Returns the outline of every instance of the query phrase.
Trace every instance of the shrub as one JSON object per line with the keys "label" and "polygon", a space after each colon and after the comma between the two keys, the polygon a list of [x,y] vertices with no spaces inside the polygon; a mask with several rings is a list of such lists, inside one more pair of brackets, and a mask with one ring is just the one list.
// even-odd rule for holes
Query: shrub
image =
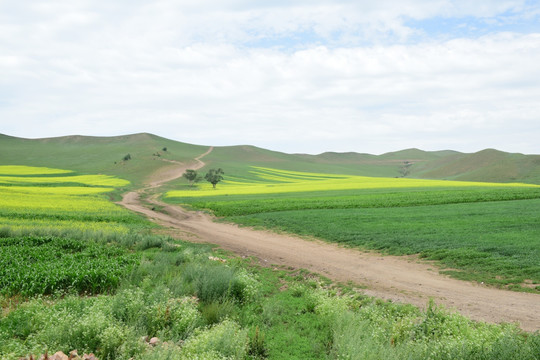
{"label": "shrub", "polygon": [[225,266],[215,265],[193,265],[187,266],[184,273],[184,277],[188,282],[192,282],[197,296],[203,303],[210,303],[216,301],[224,301],[228,296],[230,292],[231,286],[234,280],[234,270]]}
{"label": "shrub", "polygon": [[248,354],[256,358],[266,358],[268,354],[268,350],[266,349],[265,344],[264,334],[260,331],[258,326],[257,326],[253,335],[249,339],[249,349]]}
{"label": "shrub", "polygon": [[218,323],[228,317],[232,317],[236,311],[233,301],[216,302],[217,301],[202,306],[201,312],[204,319],[206,323],[211,325]]}
{"label": "shrub", "polygon": [[217,353],[223,357],[229,357],[233,359],[244,359],[247,351],[247,346],[248,342],[247,331],[242,329],[236,322],[230,320],[226,320],[212,328],[196,333],[194,336],[187,340],[182,350],[184,359],[196,358],[198,354],[210,353],[213,354]]}
{"label": "shrub", "polygon": [[194,290],[197,296],[203,303],[222,302],[231,299],[240,303],[254,299],[258,293],[259,289],[259,283],[253,276],[243,269],[237,271],[225,265],[217,264],[202,264],[190,265],[186,266],[183,275],[185,281],[193,284]]}
{"label": "shrub", "polygon": [[156,335],[160,335],[167,338],[184,339],[201,323],[201,316],[197,309],[197,303],[195,299],[186,297],[184,298],[173,298],[169,299],[165,302],[160,302],[151,306],[146,309],[148,334],[152,336]]}

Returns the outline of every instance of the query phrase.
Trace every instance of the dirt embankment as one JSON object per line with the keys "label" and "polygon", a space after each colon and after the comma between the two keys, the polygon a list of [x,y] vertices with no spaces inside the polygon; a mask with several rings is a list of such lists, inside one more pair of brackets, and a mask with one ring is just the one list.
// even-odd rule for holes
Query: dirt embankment
{"label": "dirt embankment", "polygon": [[[266,231],[258,231],[233,225],[213,222],[211,217],[204,213],[187,211],[179,207],[162,203],[152,196],[144,200],[150,204],[163,208],[163,212],[155,211],[141,203],[142,191],[127,193],[120,204],[127,208],[145,215],[153,221],[168,228],[171,235],[187,240],[217,244],[240,255],[255,256],[264,263],[285,265],[307,269],[338,281],[351,281],[357,284],[366,286],[365,293],[382,298],[424,307],[430,298],[473,319],[496,323],[503,322],[517,322],[524,330],[531,331],[540,330],[540,295],[507,291],[491,288],[468,282],[453,279],[438,273],[434,267],[411,258],[382,255],[364,252],[320,241],[313,241]],[[201,159],[212,151],[211,147],[206,153],[201,155],[191,164],[175,164],[166,172],[151,178],[148,188],[156,188],[166,182],[180,177],[187,168],[198,169],[205,166]]]}

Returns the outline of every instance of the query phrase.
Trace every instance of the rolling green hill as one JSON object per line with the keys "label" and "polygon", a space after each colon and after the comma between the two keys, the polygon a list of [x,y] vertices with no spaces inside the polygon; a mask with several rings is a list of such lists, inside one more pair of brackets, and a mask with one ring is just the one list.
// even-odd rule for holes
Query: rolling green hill
{"label": "rolling green hill", "polygon": [[[417,149],[409,149],[377,155],[349,152],[345,153],[327,152],[318,155],[296,154],[288,154],[264,149],[253,146],[235,146],[217,147],[205,158],[206,168],[219,167],[225,169],[227,175],[250,178],[251,166],[257,166],[309,172],[389,177],[399,177],[403,176],[415,178],[480,181],[497,182],[522,182],[540,184],[540,155],[511,154],[491,149],[469,154],[449,150],[439,151],[424,151]],[[69,169],[84,173],[100,173],[114,175],[130,180],[135,186],[141,184],[147,176],[160,167],[169,165],[162,159],[186,162],[204,152],[208,147],[183,143],[146,133],[109,137],[70,136],[40,139],[24,139],[0,134],[0,164],[44,166]],[[132,159],[127,161],[122,160],[128,153]]]}
{"label": "rolling green hill", "polygon": [[451,156],[438,163],[432,162],[422,171],[420,168],[417,174],[422,177],[431,178],[441,178],[453,180],[459,180],[480,181],[486,179],[495,182],[511,182],[540,183],[540,155],[526,155],[514,153],[507,153],[492,149],[487,149],[471,154],[459,154],[459,156]]}
{"label": "rolling green hill", "polygon": [[[131,181],[135,186],[140,184],[146,177],[157,169],[170,164],[161,160],[165,159],[180,161],[189,161],[205,151],[208,147],[187,144],[159,137],[151,134],[142,133],[130,135],[111,137],[72,136],[38,139],[26,139],[13,137],[0,134],[0,164],[7,165],[17,165],[42,166],[72,170],[82,173],[115,175]],[[124,162],[123,158],[129,154],[131,159]]]}

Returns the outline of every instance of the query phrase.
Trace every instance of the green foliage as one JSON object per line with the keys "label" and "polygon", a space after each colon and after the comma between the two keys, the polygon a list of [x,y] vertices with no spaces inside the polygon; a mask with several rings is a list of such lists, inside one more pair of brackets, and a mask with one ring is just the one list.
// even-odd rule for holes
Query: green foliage
{"label": "green foliage", "polygon": [[165,304],[161,303],[153,304],[145,313],[147,320],[147,330],[149,335],[161,335],[170,338],[182,339],[187,337],[192,331],[200,325],[200,314],[197,309],[197,304],[195,299],[187,297],[182,298],[169,298]]}
{"label": "green foliage", "polygon": [[91,242],[82,242],[74,239],[51,237],[24,237],[20,238],[0,238],[0,293],[11,295],[19,294],[25,296],[72,292],[94,294],[110,291],[116,288],[122,278],[136,262],[136,256],[127,253],[125,249],[114,246],[101,245]]}
{"label": "green foliage", "polygon": [[[539,335],[521,336],[514,326],[498,326],[472,322],[461,316],[452,313],[430,302],[426,310],[421,312],[417,309],[388,303],[379,303],[368,300],[352,301],[348,309],[330,312],[330,317],[327,310],[333,308],[327,304],[334,302],[336,298],[319,293],[314,296],[323,306],[316,305],[316,313],[329,320],[333,329],[330,358],[339,359],[486,359],[535,359]],[[507,351],[501,347],[501,343],[508,343]]]}
{"label": "green foliage", "polygon": [[193,284],[194,291],[198,298],[204,303],[221,302],[227,299],[232,299],[241,303],[253,297],[254,288],[253,280],[244,272],[238,272],[234,269],[220,264],[211,265],[201,264],[194,264],[186,267],[182,275],[185,280]]}
{"label": "green foliage", "polygon": [[236,315],[237,311],[236,305],[234,301],[226,299],[220,302],[216,301],[209,303],[201,304],[200,309],[202,316],[207,324],[211,325],[216,324],[228,318],[234,317]]}
{"label": "green foliage", "polygon": [[218,183],[223,180],[224,171],[220,168],[216,169],[211,169],[206,173],[205,178],[205,179],[213,185],[213,188],[215,188],[217,184]]}
{"label": "green foliage", "polygon": [[[120,290],[114,295],[95,297],[78,297],[70,295],[51,302],[43,298],[27,301],[0,319],[0,357],[9,359],[30,353],[42,353],[47,348],[67,352],[75,348],[80,351],[93,352],[103,359],[126,359],[147,354],[150,348],[139,340],[143,336],[157,336],[161,339],[174,342],[193,338],[192,342],[202,346],[202,350],[194,346],[190,351],[184,350],[182,358],[192,358],[193,354],[213,353],[218,346],[217,354],[239,358],[246,352],[247,334],[235,323],[227,323],[227,317],[236,314],[239,303],[233,294],[225,294],[218,306],[226,312],[215,321],[216,327],[207,332],[203,326],[206,322],[204,311],[200,312],[201,305],[187,279],[184,286],[178,286],[179,274],[194,262],[202,273],[215,274],[218,266],[228,269],[225,265],[218,265],[208,259],[209,247],[184,244],[170,251],[151,248],[144,251],[140,262],[132,273],[136,275],[124,279]],[[238,282],[245,276],[249,276],[248,272],[238,271]],[[240,338],[227,338],[236,333]],[[235,270],[229,274],[235,279]],[[177,261],[181,253],[183,261]],[[205,265],[209,270],[201,270]]]}
{"label": "green foliage", "polygon": [[182,176],[184,178],[189,181],[190,186],[193,186],[193,184],[201,181],[202,179],[202,177],[198,174],[196,170],[191,169],[187,169]]}
{"label": "green foliage", "polygon": [[198,331],[195,335],[186,341],[182,350],[186,358],[194,358],[199,354],[205,355],[205,353],[216,354],[224,358],[239,359],[244,359],[247,351],[247,331],[242,329],[239,324],[231,320],[225,320],[207,330]]}
{"label": "green foliage", "polygon": [[[230,296],[222,302],[203,303],[193,296],[194,288],[174,286],[179,278],[171,275],[182,273],[191,265],[214,267],[215,263],[208,259],[210,248],[181,242],[175,253],[153,248],[143,252],[140,266],[155,264],[144,272],[143,278],[128,279],[116,295],[89,297],[68,296],[54,300],[39,298],[23,303],[0,317],[0,357],[9,360],[31,353],[43,353],[46,349],[67,351],[76,348],[81,352],[95,352],[100,359],[242,359],[249,358],[322,359],[392,358],[399,359],[535,359],[540,341],[540,334],[522,334],[515,327],[476,323],[431,304],[424,312],[414,307],[384,302],[348,294],[336,296],[334,291],[323,288],[306,273],[258,268],[252,268],[243,275],[253,277],[252,270],[258,273],[257,295],[248,303],[240,303]],[[141,337],[155,335],[167,343],[153,348],[140,341]],[[219,315],[209,322],[207,310]],[[175,257],[178,253],[187,256],[178,264]]]}
{"label": "green foliage", "polygon": [[248,353],[255,358],[266,358],[268,354],[268,350],[265,346],[265,341],[264,334],[260,330],[258,326],[256,326],[254,334],[249,339],[249,348]]}

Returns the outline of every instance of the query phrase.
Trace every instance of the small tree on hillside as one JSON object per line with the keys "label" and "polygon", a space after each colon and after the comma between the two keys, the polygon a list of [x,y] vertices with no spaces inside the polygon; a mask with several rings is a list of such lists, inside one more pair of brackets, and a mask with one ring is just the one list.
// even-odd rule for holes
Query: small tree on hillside
{"label": "small tree on hillside", "polygon": [[203,179],[202,178],[196,171],[191,169],[187,169],[182,176],[183,177],[189,181],[190,186],[193,186],[193,184],[201,181]]}
{"label": "small tree on hillside", "polygon": [[410,168],[413,164],[412,163],[408,161],[404,161],[402,167],[400,168],[400,172],[402,176],[403,177],[404,177],[408,176],[410,172]]}
{"label": "small tree on hillside", "polygon": [[218,183],[223,180],[224,171],[220,168],[216,169],[210,169],[208,173],[205,175],[205,179],[212,184],[214,189],[216,188],[217,183]]}

